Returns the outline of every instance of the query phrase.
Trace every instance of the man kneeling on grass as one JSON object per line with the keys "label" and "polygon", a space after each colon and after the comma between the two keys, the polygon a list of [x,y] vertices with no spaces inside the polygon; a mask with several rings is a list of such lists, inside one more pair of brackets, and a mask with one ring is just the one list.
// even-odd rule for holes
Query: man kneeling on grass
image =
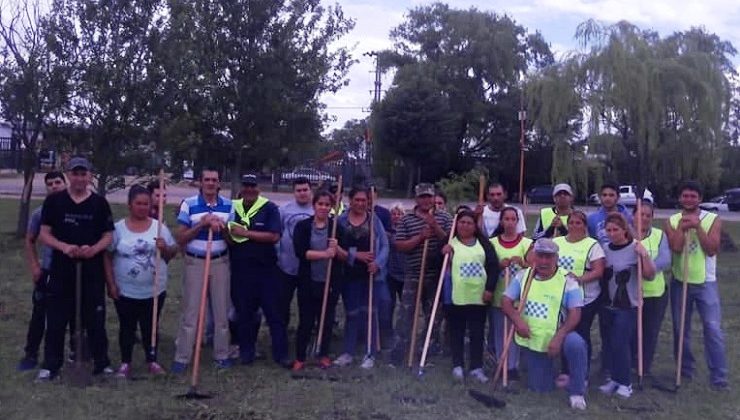
{"label": "man kneeling on grass", "polygon": [[[582,290],[573,276],[557,266],[559,248],[551,239],[543,238],[534,243],[534,267],[521,271],[510,284],[502,298],[502,310],[512,321],[516,330],[516,341],[523,350],[524,355],[527,359],[528,373],[528,389],[537,392],[548,392],[554,390],[555,362],[563,351],[570,373],[570,379],[567,389],[570,396],[570,406],[575,409],[584,410],[587,406],[584,398],[587,361],[587,351],[585,341],[574,331],[579,322],[583,303],[583,295]],[[514,306],[526,289],[528,281],[532,283],[526,296],[524,312],[520,314]],[[534,270],[533,276],[529,276],[531,270]]]}

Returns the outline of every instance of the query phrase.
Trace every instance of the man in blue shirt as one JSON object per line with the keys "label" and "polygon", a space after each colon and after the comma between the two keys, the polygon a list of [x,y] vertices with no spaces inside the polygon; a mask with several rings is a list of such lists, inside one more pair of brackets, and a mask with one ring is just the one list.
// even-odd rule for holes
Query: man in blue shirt
{"label": "man in blue shirt", "polygon": [[261,195],[256,176],[252,173],[242,176],[241,199],[234,201],[235,220],[228,224],[232,256],[231,295],[237,312],[237,336],[239,341],[241,362],[250,365],[255,359],[255,346],[258,330],[254,325],[260,321],[255,317],[261,307],[269,327],[272,340],[272,355],[275,362],[286,368],[292,367],[292,361],[288,359],[287,331],[283,317],[279,309],[279,303],[282,289],[277,266],[277,244],[281,234],[280,214],[277,206]]}
{"label": "man in blue shirt", "polygon": [[185,252],[185,262],[183,276],[183,311],[176,340],[176,348],[171,373],[184,373],[192,356],[196,335],[200,299],[202,291],[208,235],[208,229],[213,230],[209,286],[210,302],[214,320],[214,357],[218,368],[229,368],[233,365],[229,357],[229,328],[228,315],[231,308],[229,261],[227,244],[224,238],[227,223],[235,219],[231,200],[219,195],[220,179],[218,170],[211,168],[202,169],[200,180],[201,184],[200,194],[182,200],[177,220],[178,225],[175,235],[177,242]]}
{"label": "man in blue shirt", "polygon": [[[52,256],[52,249],[46,245],[40,245],[40,256],[37,250],[36,243],[40,231],[42,207],[38,206],[31,214],[28,223],[24,245],[26,260],[31,272],[34,285],[34,291],[32,297],[33,308],[28,330],[25,349],[25,355],[19,363],[17,369],[23,371],[34,369],[38,362],[38,351],[45,331],[46,319],[45,291],[48,280]],[[47,195],[64,190],[66,186],[66,181],[62,172],[48,172],[44,178]]]}
{"label": "man in blue shirt", "polygon": [[587,221],[589,236],[597,240],[602,246],[609,243],[609,238],[605,231],[605,220],[608,214],[614,212],[618,212],[622,214],[630,225],[632,224],[632,215],[626,206],[619,204],[619,190],[617,185],[607,183],[602,185],[599,196],[601,205],[596,212],[590,214]]}

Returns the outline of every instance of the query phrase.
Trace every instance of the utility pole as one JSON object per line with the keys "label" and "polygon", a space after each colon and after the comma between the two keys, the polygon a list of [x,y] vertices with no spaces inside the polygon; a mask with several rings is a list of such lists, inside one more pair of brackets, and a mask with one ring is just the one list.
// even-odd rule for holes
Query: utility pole
{"label": "utility pole", "polygon": [[519,187],[519,197],[522,204],[525,204],[524,191],[523,193],[524,185],[524,167],[525,159],[524,161],[525,145],[525,131],[526,111],[524,108],[524,102],[523,87],[520,94],[520,109],[518,113],[518,118],[520,122],[520,164]]}
{"label": "utility pole", "polygon": [[[375,66],[374,73],[375,73],[374,84],[373,99],[371,105],[371,110],[375,109],[381,98],[382,87],[381,76],[381,70],[378,57],[378,53],[375,51],[363,52],[363,56],[373,57]],[[373,151],[372,131],[368,125],[366,131],[366,150],[367,174],[372,182]]]}

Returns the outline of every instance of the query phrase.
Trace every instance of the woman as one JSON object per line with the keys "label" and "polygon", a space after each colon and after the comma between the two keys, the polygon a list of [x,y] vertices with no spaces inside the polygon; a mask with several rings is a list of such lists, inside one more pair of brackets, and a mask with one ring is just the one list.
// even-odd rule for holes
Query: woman
{"label": "woman", "polygon": [[[671,259],[670,249],[667,238],[662,230],[652,226],[654,209],[652,201],[642,200],[641,215],[637,215],[637,206],[634,210],[635,215],[634,220],[636,225],[637,217],[641,218],[641,231],[639,235],[642,244],[646,249],[656,267],[656,273],[653,281],[647,281],[643,278],[643,362],[644,374],[649,375],[658,340],[658,336],[668,303],[668,294],[663,271],[670,269]],[[636,342],[635,340],[633,354],[637,355]]]}
{"label": "woman", "polygon": [[461,381],[464,377],[464,345],[466,329],[469,333],[470,376],[482,383],[489,381],[483,370],[483,361],[484,333],[487,305],[491,301],[499,274],[498,261],[495,250],[483,233],[479,230],[474,212],[463,210],[458,215],[455,227],[455,235],[450,242],[443,247],[442,252],[450,255],[450,266],[451,278],[445,294],[446,313],[449,330],[453,364],[452,374],[454,379]]}
{"label": "woman", "polygon": [[610,241],[604,250],[607,268],[605,276],[608,280],[608,304],[601,312],[601,316],[605,316],[604,322],[606,342],[604,344],[607,356],[606,365],[612,377],[599,388],[602,393],[610,395],[615,393],[622,398],[629,398],[632,393],[630,377],[631,373],[631,338],[635,333],[637,317],[638,295],[637,262],[640,257],[644,280],[652,281],[656,272],[655,266],[645,247],[638,241],[634,240],[626,219],[620,213],[611,213],[605,220],[605,229]]}
{"label": "woman", "polygon": [[121,363],[116,376],[123,378],[130,378],[132,355],[137,327],[141,332],[141,339],[145,352],[148,369],[151,374],[163,374],[164,370],[157,362],[156,350],[152,349],[151,343],[154,296],[154,273],[156,250],[160,251],[163,261],[159,261],[157,284],[157,318],[159,318],[166,296],[167,274],[167,263],[177,254],[178,248],[168,228],[162,223],[161,230],[161,237],[157,237],[158,225],[150,216],[150,209],[152,204],[151,193],[144,187],[136,185],[129,190],[128,199],[129,216],[116,222],[112,243],[109,247],[104,261],[109,288],[109,295],[114,301],[119,320],[119,343],[121,355]]}
{"label": "woman", "polygon": [[[584,294],[584,305],[581,310],[581,319],[575,331],[585,340],[587,347],[589,364],[591,359],[592,351],[591,336],[590,332],[592,324],[602,305],[600,300],[601,288],[599,282],[603,275],[605,264],[605,258],[603,249],[596,240],[588,236],[587,217],[585,213],[579,210],[573,210],[568,217],[567,222],[568,234],[564,236],[555,238],[554,242],[559,246],[558,266],[573,274],[575,278],[581,286]],[[568,383],[567,370],[558,378],[558,385],[563,386]],[[564,368],[568,363],[563,363]]]}
{"label": "woman", "polygon": [[446,194],[441,191],[437,191],[435,194],[434,199],[434,206],[437,211],[443,211],[447,212],[447,202],[448,202]]}
{"label": "woman", "polygon": [[389,239],[389,248],[388,271],[387,284],[389,291],[391,300],[390,305],[390,315],[386,318],[391,320],[391,325],[385,326],[381,325],[381,333],[386,332],[383,335],[383,344],[387,343],[390,345],[393,334],[393,322],[396,303],[401,301],[406,258],[405,254],[397,250],[395,246],[395,241],[396,227],[401,218],[406,213],[402,203],[398,202],[392,205],[390,209],[391,217],[391,227]]}
{"label": "woman", "polygon": [[[292,371],[299,371],[303,369],[312,332],[320,320],[327,269],[329,264],[337,260],[345,261],[348,253],[337,245],[337,240],[330,238],[333,221],[330,211],[335,205],[334,195],[325,190],[317,192],[313,199],[314,215],[297,223],[294,231],[293,242],[295,253],[299,260],[298,285],[299,324],[296,333],[296,359],[293,364]],[[338,298],[340,286],[338,282],[341,277],[342,265],[334,262],[332,269],[322,340],[318,347],[319,366],[326,369],[332,365],[328,356],[331,339],[331,332],[334,319],[334,312]],[[342,233],[338,225],[338,234]]]}
{"label": "woman", "polygon": [[[519,213],[515,207],[504,207],[501,211],[499,224],[494,233],[494,237],[490,240],[499,259],[498,266],[501,270],[492,301],[492,306],[489,312],[489,333],[488,337],[489,351],[496,354],[499,359],[503,350],[504,341],[503,336],[505,316],[501,309],[501,301],[505,288],[505,270],[509,270],[511,280],[520,270],[529,266],[526,261],[526,257],[534,241],[517,232],[519,223]],[[507,358],[508,379],[518,380],[519,347],[512,341]]]}
{"label": "woman", "polygon": [[[339,243],[342,248],[347,250],[348,254],[341,294],[344,305],[346,318],[344,335],[343,352],[333,363],[338,366],[346,366],[352,363],[360,332],[366,328],[370,273],[373,275],[373,310],[374,318],[378,313],[378,302],[385,300],[389,302],[388,290],[384,280],[385,269],[388,257],[388,240],[380,220],[377,216],[371,217],[368,206],[369,191],[364,188],[354,188],[349,192],[350,202],[349,211],[339,216],[338,224],[343,227],[343,234],[339,236]],[[371,335],[370,353],[365,354],[361,367],[367,369],[374,367],[377,334],[375,330],[377,326],[374,320]],[[374,243],[371,244],[370,223],[373,223],[374,235]]]}

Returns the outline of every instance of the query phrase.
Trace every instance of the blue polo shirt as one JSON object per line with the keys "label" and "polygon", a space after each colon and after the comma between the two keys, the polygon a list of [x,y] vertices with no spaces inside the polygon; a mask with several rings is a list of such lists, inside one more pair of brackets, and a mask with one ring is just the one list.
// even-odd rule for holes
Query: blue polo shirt
{"label": "blue polo shirt", "polygon": [[[230,199],[218,195],[216,204],[212,206],[207,203],[201,194],[184,199],[181,203],[179,213],[177,219],[178,224],[190,228],[199,222],[204,215],[211,213],[216,215],[223,220],[225,224],[234,220],[234,213],[232,203]],[[206,249],[208,234],[208,229],[201,229],[196,237],[187,244],[186,249],[186,253],[203,257],[206,253]],[[216,255],[223,254],[228,248],[223,236],[226,231],[225,229],[220,232],[214,232],[213,236],[212,255]]]}
{"label": "blue polo shirt", "polygon": [[[246,260],[250,264],[262,266],[275,266],[277,262],[277,244],[259,243],[252,240],[249,240],[244,242],[232,245],[230,250],[232,259]],[[249,230],[263,232],[281,233],[281,226],[279,208],[272,202],[268,200],[249,221]],[[235,215],[237,224],[242,221]]]}

